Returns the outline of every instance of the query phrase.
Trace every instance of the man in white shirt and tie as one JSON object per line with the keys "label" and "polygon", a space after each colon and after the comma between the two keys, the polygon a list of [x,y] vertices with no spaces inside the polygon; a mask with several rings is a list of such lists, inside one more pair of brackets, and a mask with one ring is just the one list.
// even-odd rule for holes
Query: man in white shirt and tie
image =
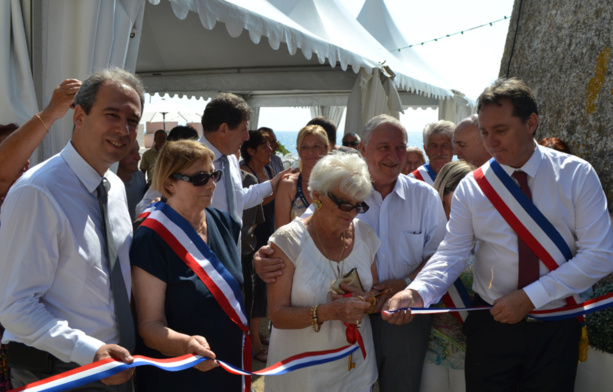
{"label": "man in white shirt and tie", "polygon": [[[18,387],[102,359],[111,357],[126,362],[134,361],[129,352],[134,347],[134,332],[129,301],[131,278],[128,254],[132,236],[132,229],[123,182],[108,168],[128,154],[133,146],[144,104],[144,89],[141,82],[133,75],[119,68],[97,72],[84,81],[75,99],[74,123],[75,128],[72,138],[61,152],[25,173],[9,192],[3,205],[0,223],[0,322],[6,329],[1,341],[8,344],[8,363],[11,369],[13,387]],[[126,370],[118,374],[84,386],[82,390],[95,391],[131,391],[132,370]]]}
{"label": "man in white shirt and tie", "polygon": [[[465,177],[454,193],[446,237],[435,254],[406,290],[399,292],[387,303],[386,308],[392,310],[408,307],[424,307],[437,302],[463,270],[475,239],[479,241],[475,251],[473,288],[476,294],[473,305],[492,305],[490,311],[470,312],[463,330],[467,336],[466,379],[467,391],[572,391],[574,387],[581,325],[575,318],[554,321],[536,321],[526,316],[533,310],[563,308],[573,295],[583,292],[600,279],[613,271],[613,234],[607,211],[607,202],[597,175],[589,163],[579,158],[537,145],[533,137],[539,122],[536,100],[528,87],[519,79],[500,79],[482,93],[478,100],[479,126],[484,143],[495,159],[496,163],[488,163]],[[400,311],[383,317],[392,323],[401,324],[422,316],[411,315],[409,311]],[[552,224],[546,231],[541,224],[533,225],[538,220]],[[548,238],[560,238],[557,242]]]}
{"label": "man in white shirt and tie", "polygon": [[[215,169],[223,172],[222,179],[217,184],[211,206],[228,212],[242,225],[242,215],[243,209],[247,209],[262,203],[263,199],[275,191],[282,177],[289,172],[289,169],[279,173],[271,180],[243,189],[238,160],[234,154],[239,149],[243,142],[249,139],[248,126],[251,110],[243,99],[231,93],[221,93],[215,97],[207,104],[202,117],[203,135],[199,141],[212,150],[215,155],[214,162]],[[228,188],[232,188],[232,192],[228,194]]]}

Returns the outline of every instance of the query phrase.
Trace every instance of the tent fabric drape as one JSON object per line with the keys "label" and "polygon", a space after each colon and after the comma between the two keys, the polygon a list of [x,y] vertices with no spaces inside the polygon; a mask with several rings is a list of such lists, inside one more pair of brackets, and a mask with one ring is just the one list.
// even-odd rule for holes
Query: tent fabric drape
{"label": "tent fabric drape", "polygon": [[[355,132],[361,135],[365,123],[374,116],[381,114],[388,114],[396,118],[403,110],[398,92],[388,76],[382,74],[377,70],[370,75],[361,71],[349,97],[347,108],[347,114],[344,133]],[[380,81],[383,77],[384,81]]]}
{"label": "tent fabric drape", "polygon": [[25,21],[30,18],[30,14],[23,14],[20,0],[0,1],[0,51],[3,65],[0,69],[0,78],[4,81],[0,86],[0,124],[14,123],[22,124],[39,111],[31,68],[27,27]]}
{"label": "tent fabric drape", "polygon": [[[0,2],[0,17],[4,31],[0,40],[0,47],[6,67],[1,67],[0,76],[6,81],[0,89],[0,116],[2,123],[11,122],[22,123],[39,111],[38,101],[45,107],[50,100],[54,90],[66,78],[76,78],[82,80],[94,71],[115,66],[134,72],[136,64],[145,0],[56,0],[49,2],[11,0]],[[70,110],[66,116],[52,125],[49,133],[31,159],[34,164],[60,152],[72,135],[72,115]],[[31,36],[40,37],[41,42],[28,42],[29,32],[23,22],[29,15],[22,15],[21,9],[30,9],[39,16],[42,24],[31,27],[38,31]],[[41,60],[40,67],[33,65],[29,53],[29,47],[36,47]],[[35,80],[40,80],[41,86],[35,86]],[[40,92],[39,98],[36,91]]]}
{"label": "tent fabric drape", "polygon": [[310,109],[310,113],[312,118],[319,116],[325,117],[331,120],[338,126],[342,118],[343,113],[346,108],[339,106],[312,106],[308,109]]}
{"label": "tent fabric drape", "polygon": [[[145,0],[114,0],[110,1],[98,0],[85,1],[71,0],[56,0],[51,2],[43,2],[42,13],[43,19],[54,23],[45,23],[42,39],[43,70],[42,102],[47,103],[51,98],[54,88],[67,78],[76,78],[82,80],[95,71],[115,66],[134,72],[140,37],[139,23],[142,23]],[[45,159],[60,151],[71,137],[72,129],[72,117],[70,111],[65,117],[55,123],[39,149],[39,160]]]}

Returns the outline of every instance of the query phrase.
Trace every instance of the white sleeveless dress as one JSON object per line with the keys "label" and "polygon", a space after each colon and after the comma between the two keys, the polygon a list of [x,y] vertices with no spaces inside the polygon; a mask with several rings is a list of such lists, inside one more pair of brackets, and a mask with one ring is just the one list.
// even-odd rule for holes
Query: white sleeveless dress
{"label": "white sleeveless dress", "polygon": [[[361,321],[360,331],[365,345],[367,355],[364,361],[360,349],[352,355],[356,367],[348,372],[348,359],[344,358],[336,361],[298,370],[281,376],[265,377],[265,390],[275,392],[298,391],[356,391],[368,389],[376,382],[377,374],[374,347],[369,317],[366,315]],[[335,279],[334,271],[330,267],[329,262],[316,247],[306,228],[300,219],[294,219],[291,223],[280,228],[268,240],[274,243],[285,253],[295,266],[291,296],[291,305],[298,307],[309,307],[330,302],[330,285]],[[347,345],[345,326],[341,320],[323,322],[320,331],[316,333],[311,326],[300,329],[278,329],[273,326],[271,334],[267,366],[302,352],[335,349]],[[370,290],[373,282],[371,269],[380,241],[370,226],[354,218],[355,236],[354,247],[345,260],[343,274],[356,267],[365,292]],[[337,268],[338,263],[332,262],[333,267]]]}

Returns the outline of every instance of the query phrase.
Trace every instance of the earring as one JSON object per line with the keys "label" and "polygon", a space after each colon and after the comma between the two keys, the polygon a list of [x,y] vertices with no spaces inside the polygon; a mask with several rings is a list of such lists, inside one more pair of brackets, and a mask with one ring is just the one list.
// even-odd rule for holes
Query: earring
{"label": "earring", "polygon": [[314,205],[316,209],[320,209],[322,206],[322,204],[320,200],[317,199],[313,201],[313,205]]}

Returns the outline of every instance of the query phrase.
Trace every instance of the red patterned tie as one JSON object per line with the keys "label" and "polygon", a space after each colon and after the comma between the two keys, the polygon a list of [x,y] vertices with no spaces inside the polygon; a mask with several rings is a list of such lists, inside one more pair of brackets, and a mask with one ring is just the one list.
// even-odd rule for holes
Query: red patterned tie
{"label": "red patterned tie", "polygon": [[[539,279],[539,260],[536,255],[522,239],[518,235],[518,290]],[[520,188],[527,197],[532,201],[532,196],[527,181],[527,174],[522,171],[515,171],[513,175],[519,184]]]}

